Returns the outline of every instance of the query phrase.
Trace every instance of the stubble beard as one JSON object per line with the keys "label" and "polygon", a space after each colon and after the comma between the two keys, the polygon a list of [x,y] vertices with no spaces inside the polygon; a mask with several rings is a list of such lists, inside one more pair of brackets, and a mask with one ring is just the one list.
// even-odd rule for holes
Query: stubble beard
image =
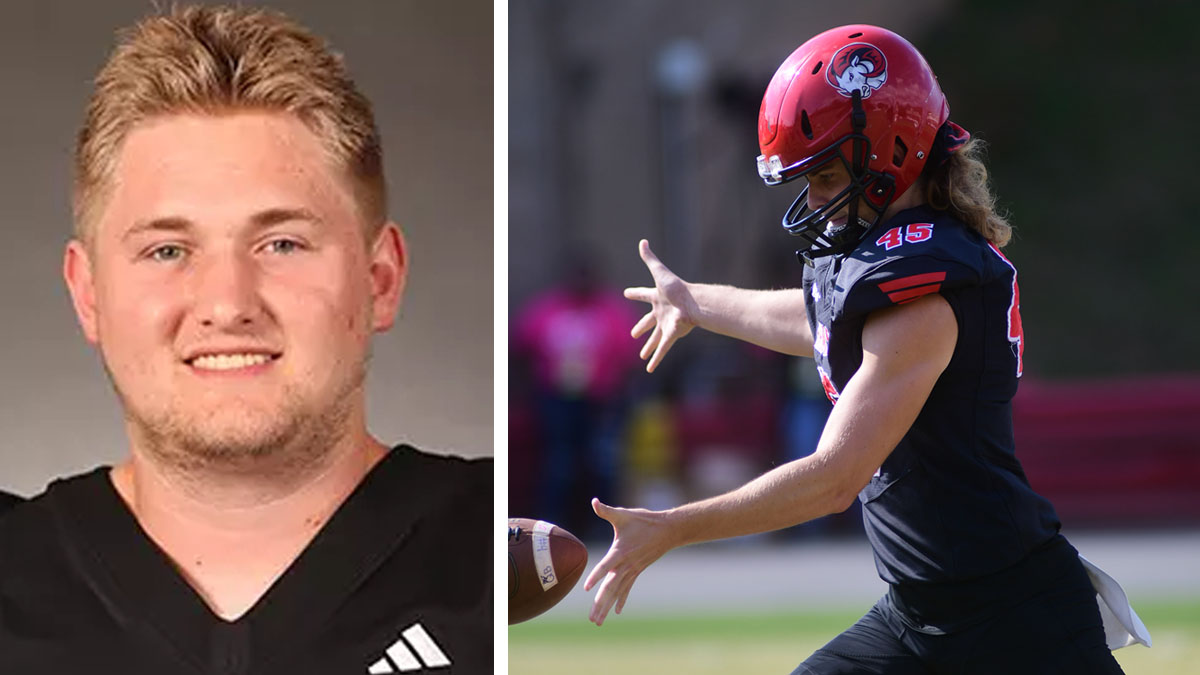
{"label": "stubble beard", "polygon": [[[356,398],[362,399],[367,361],[364,357],[340,382],[335,383],[333,395],[327,398],[307,398],[293,386],[286,386],[280,397],[281,401],[273,410],[253,409],[231,420],[228,409],[187,414],[182,402],[175,398],[162,409],[140,410],[120,390],[110,372],[109,377],[122,403],[132,440],[156,463],[171,472],[196,479],[204,475],[245,476],[268,474],[277,479],[307,474],[324,466],[334,448],[348,435]],[[235,401],[225,407],[230,408],[240,404]]]}

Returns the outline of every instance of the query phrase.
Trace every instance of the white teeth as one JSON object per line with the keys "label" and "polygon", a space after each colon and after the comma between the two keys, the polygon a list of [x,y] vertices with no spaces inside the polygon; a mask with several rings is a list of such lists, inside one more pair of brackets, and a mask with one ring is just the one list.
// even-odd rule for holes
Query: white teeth
{"label": "white teeth", "polygon": [[192,360],[192,366],[199,369],[210,370],[233,370],[267,363],[271,360],[271,356],[264,354],[223,354],[219,355],[206,355],[197,357]]}

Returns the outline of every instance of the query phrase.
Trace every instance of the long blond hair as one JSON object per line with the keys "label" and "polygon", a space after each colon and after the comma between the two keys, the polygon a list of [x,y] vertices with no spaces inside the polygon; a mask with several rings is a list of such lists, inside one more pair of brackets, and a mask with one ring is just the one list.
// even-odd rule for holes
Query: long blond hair
{"label": "long blond hair", "polygon": [[932,207],[949,213],[977,231],[997,247],[1003,247],[1011,240],[1012,228],[1007,219],[1007,215],[996,211],[996,198],[991,189],[987,169],[983,161],[985,143],[976,139],[972,139],[950,155],[944,163],[928,170],[925,179],[925,200]]}

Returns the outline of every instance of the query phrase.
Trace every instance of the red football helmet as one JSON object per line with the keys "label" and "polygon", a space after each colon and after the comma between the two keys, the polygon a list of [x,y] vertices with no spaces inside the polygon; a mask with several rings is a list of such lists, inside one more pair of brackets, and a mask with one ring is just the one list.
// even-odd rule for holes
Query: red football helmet
{"label": "red football helmet", "polygon": [[[934,74],[921,54],[907,40],[888,30],[870,25],[850,25],[825,31],[800,46],[779,66],[764,95],[757,127],[761,154],[757,159],[759,175],[771,186],[805,175],[835,159],[841,159],[852,179],[848,188],[814,211],[807,210],[807,186],[782,218],[788,233],[804,237],[811,247],[800,253],[807,259],[850,251],[882,216],[889,204],[915,182],[926,164],[938,133],[949,117],[949,107]],[[849,218],[845,227],[826,230],[828,219],[849,204]],[[875,215],[870,221],[858,217],[861,196]]]}

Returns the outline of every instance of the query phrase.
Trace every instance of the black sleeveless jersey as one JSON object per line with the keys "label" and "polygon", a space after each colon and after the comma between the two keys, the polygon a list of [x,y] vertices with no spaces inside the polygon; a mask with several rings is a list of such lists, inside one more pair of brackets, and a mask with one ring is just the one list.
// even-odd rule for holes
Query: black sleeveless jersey
{"label": "black sleeveless jersey", "polygon": [[861,331],[870,312],[939,292],[954,310],[959,336],[949,365],[939,378],[915,422],[858,497],[880,577],[891,584],[970,580],[1010,566],[1056,534],[1060,525],[1051,503],[1033,491],[1015,455],[1010,405],[1021,373],[1023,341],[1015,267],[996,248],[974,231],[947,214],[922,206],[902,212],[874,227],[850,255],[822,258],[805,271],[803,285],[818,369],[827,394],[833,402],[862,363]]}

